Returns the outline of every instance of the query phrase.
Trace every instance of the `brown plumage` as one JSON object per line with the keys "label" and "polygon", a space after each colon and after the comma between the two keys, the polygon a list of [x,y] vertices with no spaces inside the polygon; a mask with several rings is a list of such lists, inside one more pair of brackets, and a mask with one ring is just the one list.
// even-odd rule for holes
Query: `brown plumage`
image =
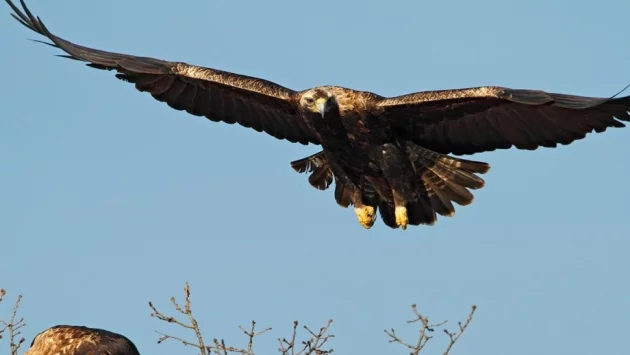
{"label": "brown plumage", "polygon": [[325,190],[333,183],[333,174],[328,164],[328,162],[323,152],[319,152],[310,156],[294,161],[290,163],[293,169],[300,173],[311,173],[308,179],[309,183],[314,187],[320,190]]}
{"label": "brown plumage", "polygon": [[105,330],[81,326],[59,325],[47,329],[37,335],[32,342],[30,348],[26,351],[24,355],[119,355],[139,355],[139,352],[134,344],[125,336]]}
{"label": "brown plumage", "polygon": [[[424,224],[431,225],[437,221],[437,215],[452,217],[455,213],[453,202],[462,206],[472,203],[474,197],[469,190],[476,190],[485,186],[485,181],[474,174],[483,174],[489,171],[490,166],[486,163],[452,157],[430,151],[407,141],[407,155],[412,162],[420,194],[419,198],[409,209],[409,225],[416,225]],[[291,162],[292,167],[299,173],[311,173],[308,179],[312,186],[320,190],[325,190],[332,182],[334,175],[328,166],[326,158],[323,152],[319,152],[308,157]],[[390,186],[384,179],[370,178],[374,185],[366,180],[363,189],[377,192],[373,205],[377,206],[384,223],[391,228],[398,228],[395,218],[395,208]],[[339,181],[335,180],[336,190],[343,190],[352,189]],[[338,202],[343,208],[347,206]]]}
{"label": "brown plumage", "polygon": [[323,151],[314,155],[291,163],[298,172],[310,172],[309,183],[320,190],[327,189],[335,181],[335,201],[344,208],[353,205],[359,222],[366,228],[372,227],[379,209],[385,224],[393,228],[436,223],[437,215],[450,216],[454,213],[453,202],[462,205],[470,204],[474,198],[469,190],[481,188],[485,183],[476,175],[488,172],[489,164],[446,156],[446,154],[469,154],[513,147],[531,150],[541,147],[553,147],[584,138],[588,132],[603,132],[609,127],[624,127],[623,121],[629,121],[630,97],[596,98],[492,86],[450,90],[420,92],[388,98],[372,93],[335,86],[322,86],[298,92],[265,80],[184,63],[103,51],[74,44],[52,34],[39,19],[32,15],[21,0],[23,12],[9,0],[5,0],[15,12],[13,16],[26,27],[48,38],[52,44],[66,53],[63,57],[85,62],[92,68],[117,71],[117,78],[134,84],[139,91],[148,92],[156,99],[176,109],[217,122],[236,123],[294,143],[322,145]]}

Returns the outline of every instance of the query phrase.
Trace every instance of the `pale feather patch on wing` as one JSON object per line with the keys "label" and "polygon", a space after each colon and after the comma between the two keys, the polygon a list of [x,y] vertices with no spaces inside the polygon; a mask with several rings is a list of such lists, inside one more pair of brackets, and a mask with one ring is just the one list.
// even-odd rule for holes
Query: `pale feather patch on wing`
{"label": "pale feather patch on wing", "polygon": [[201,67],[184,63],[177,63],[172,70],[173,74],[181,75],[193,79],[205,80],[235,87],[244,90],[272,96],[280,99],[289,100],[293,91],[287,88],[263,79],[255,78],[242,75],[237,75],[219,70]]}
{"label": "pale feather patch on wing", "polygon": [[440,90],[419,92],[415,93],[402,95],[383,99],[378,102],[378,105],[383,107],[393,105],[399,105],[409,103],[415,103],[465,98],[482,98],[486,97],[491,98],[496,98],[501,97],[505,90],[503,87],[491,86],[479,87],[454,90]]}

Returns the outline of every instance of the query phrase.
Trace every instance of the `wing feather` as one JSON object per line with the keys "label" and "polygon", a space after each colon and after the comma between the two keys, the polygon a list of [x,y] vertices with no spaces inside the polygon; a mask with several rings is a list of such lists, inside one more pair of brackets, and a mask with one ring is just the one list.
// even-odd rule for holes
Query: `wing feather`
{"label": "wing feather", "polygon": [[60,56],[85,62],[91,67],[106,70],[116,70],[118,78],[134,84],[137,90],[150,93],[156,100],[166,103],[175,110],[185,111],[196,116],[203,116],[215,122],[221,121],[230,124],[238,123],[242,126],[266,133],[276,138],[303,144],[320,144],[317,135],[303,119],[296,109],[294,101],[295,91],[266,80],[188,64],[181,62],[173,62],[147,57],[142,57],[99,50],[78,45],[58,37],[50,32],[39,18],[34,16],[26,6],[24,0],[20,0],[24,13],[10,0],[5,0],[15,12],[12,16],[29,29],[48,38],[52,43],[42,42],[63,50],[66,54]]}
{"label": "wing feather", "polygon": [[512,89],[502,87],[488,86],[453,90],[429,91],[382,99],[376,102],[383,111],[383,118],[402,135],[420,145],[443,154],[469,154],[513,147],[520,149],[533,150],[539,147],[555,147],[559,144],[566,145],[583,138],[590,132],[600,133],[611,127],[625,127],[621,121],[630,121],[630,96],[615,98],[598,98],[546,92],[539,90]]}

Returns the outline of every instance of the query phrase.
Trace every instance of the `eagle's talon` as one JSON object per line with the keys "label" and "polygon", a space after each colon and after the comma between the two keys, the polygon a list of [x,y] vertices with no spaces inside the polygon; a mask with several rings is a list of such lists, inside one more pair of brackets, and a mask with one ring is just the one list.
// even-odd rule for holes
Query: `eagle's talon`
{"label": "eagle's talon", "polygon": [[395,209],[395,214],[396,224],[399,226],[404,230],[406,230],[408,222],[408,218],[407,211],[406,207],[402,206],[397,206]]}
{"label": "eagle's talon", "polygon": [[356,215],[359,222],[364,228],[369,229],[372,227],[376,219],[376,214],[374,208],[370,206],[364,206],[360,207],[355,207],[354,210]]}

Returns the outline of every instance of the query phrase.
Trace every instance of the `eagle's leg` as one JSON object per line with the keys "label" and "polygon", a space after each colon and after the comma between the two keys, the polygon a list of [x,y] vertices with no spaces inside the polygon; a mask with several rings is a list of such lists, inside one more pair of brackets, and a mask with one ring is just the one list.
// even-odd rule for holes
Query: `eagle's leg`
{"label": "eagle's leg", "polygon": [[407,212],[406,203],[405,199],[395,190],[397,189],[392,189],[393,198],[394,202],[395,210],[395,216],[396,224],[404,230],[406,230],[409,220]]}
{"label": "eagle's leg", "polygon": [[[378,205],[378,200],[374,201],[369,194],[364,195],[367,189],[364,190],[356,184],[361,182],[356,178],[356,182],[343,173],[335,175],[335,199],[340,206],[346,208],[350,206],[351,204],[354,205],[354,212],[359,222],[364,228],[369,229],[373,226],[376,218],[376,209]],[[337,167],[337,165],[332,166]]]}
{"label": "eagle's leg", "polygon": [[372,206],[364,205],[362,197],[362,191],[357,188],[353,190],[352,199],[354,206],[354,211],[360,224],[367,229],[371,228],[375,222],[376,218],[376,209]]}
{"label": "eagle's leg", "polygon": [[412,168],[404,152],[398,145],[391,143],[385,143],[379,149],[377,153],[380,168],[391,189],[394,206],[395,224],[405,230],[409,222],[409,217],[407,207],[407,202],[412,200],[413,192],[413,182],[416,177],[412,173]]}
{"label": "eagle's leg", "polygon": [[376,211],[373,206],[369,206],[364,205],[359,207],[355,206],[354,210],[358,220],[361,225],[366,229],[370,229],[375,222],[376,218]]}

